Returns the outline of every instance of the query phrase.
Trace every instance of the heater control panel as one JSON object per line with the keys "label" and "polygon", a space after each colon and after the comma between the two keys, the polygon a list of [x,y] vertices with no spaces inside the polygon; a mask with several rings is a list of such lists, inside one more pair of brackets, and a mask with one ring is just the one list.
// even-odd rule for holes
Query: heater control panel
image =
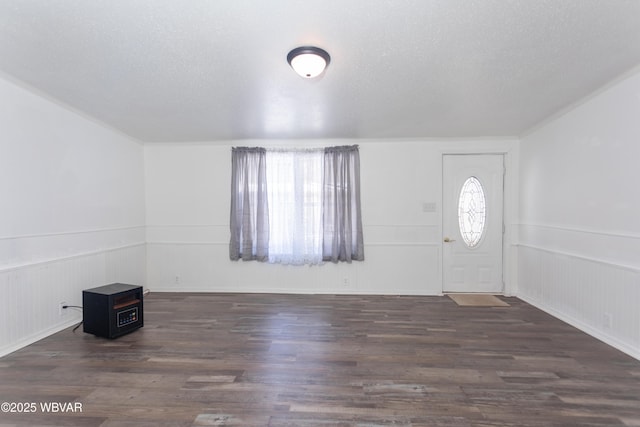
{"label": "heater control panel", "polygon": [[129,324],[137,322],[138,318],[138,307],[128,309],[117,312],[117,326],[122,327]]}

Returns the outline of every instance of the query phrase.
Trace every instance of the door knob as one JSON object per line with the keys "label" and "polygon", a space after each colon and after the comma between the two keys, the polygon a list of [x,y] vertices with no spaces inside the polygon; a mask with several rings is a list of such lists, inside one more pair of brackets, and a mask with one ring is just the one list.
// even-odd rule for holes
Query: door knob
{"label": "door knob", "polygon": [[450,239],[449,237],[445,237],[444,240],[444,242],[448,243],[453,242],[456,240],[454,239]]}

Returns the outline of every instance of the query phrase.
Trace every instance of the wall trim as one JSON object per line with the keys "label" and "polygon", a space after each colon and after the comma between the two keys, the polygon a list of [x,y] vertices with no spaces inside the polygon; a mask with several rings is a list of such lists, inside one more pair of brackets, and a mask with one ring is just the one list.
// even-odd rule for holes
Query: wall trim
{"label": "wall trim", "polygon": [[39,238],[46,237],[61,236],[83,234],[100,233],[118,231],[133,229],[145,229],[146,226],[142,225],[135,225],[133,226],[128,226],[114,227],[91,229],[71,231],[59,232],[48,233],[30,234],[11,236],[0,236],[0,240],[14,240],[30,238]]}
{"label": "wall trim", "polygon": [[613,232],[601,230],[580,228],[557,225],[546,224],[528,223],[516,223],[513,225],[520,227],[544,228],[547,229],[579,233],[601,235],[605,236],[614,237],[634,239],[640,239],[640,234],[635,233],[631,233]]}
{"label": "wall trim", "polygon": [[[152,225],[150,224],[142,226],[148,228],[183,228],[216,227],[222,227],[229,228],[228,222],[223,224],[156,224]],[[436,224],[405,224],[407,223],[399,224],[377,224],[363,224],[363,228],[372,227],[378,227],[411,228],[436,228],[440,226]]]}
{"label": "wall trim", "polygon": [[[222,242],[210,241],[146,241],[147,245],[151,245],[166,246],[170,245],[183,246],[228,246],[230,242],[226,241]],[[365,247],[370,246],[404,247],[408,246],[423,247],[440,247],[442,242],[372,242],[370,243],[364,243]]]}
{"label": "wall trim", "polygon": [[595,263],[608,266],[626,270],[637,273],[640,273],[640,268],[635,266],[622,264],[606,260],[577,254],[568,252],[551,249],[529,244],[523,243],[518,243],[513,246],[532,249],[552,254]]}
{"label": "wall trim", "polygon": [[[457,143],[480,142],[488,143],[505,142],[512,142],[519,139],[519,135],[483,135],[472,137],[457,136],[429,137],[363,138],[337,138],[333,139],[321,138],[311,138],[305,139],[305,142],[313,143],[320,147],[338,145],[348,145],[356,143],[362,146],[370,144],[385,144],[397,142],[406,143],[435,143],[451,145]],[[292,146],[299,146],[299,141],[287,139],[227,139],[223,140],[194,140],[181,142],[173,141],[159,141],[145,142],[144,145],[148,147],[174,146],[176,147],[189,146],[222,147],[238,145],[259,145],[264,147],[277,145]]]}
{"label": "wall trim", "polygon": [[138,242],[134,243],[108,248],[85,252],[78,253],[71,255],[53,258],[38,260],[31,262],[8,266],[4,267],[0,267],[0,273],[4,273],[29,268],[36,266],[50,264],[58,262],[102,254],[103,253],[113,252],[125,249],[142,246],[146,246],[146,242]]}
{"label": "wall trim", "polygon": [[167,245],[186,246],[220,246],[224,245],[228,247],[229,243],[228,241],[224,242],[220,241],[147,241],[146,244],[148,245],[169,246]]}
{"label": "wall trim", "polygon": [[[388,228],[439,228],[439,225],[431,224],[363,224],[363,228],[383,228],[381,227]],[[437,213],[436,211],[429,213]]]}
{"label": "wall trim", "polygon": [[148,224],[143,227],[150,228],[196,228],[203,227],[201,228],[208,227],[222,227],[229,228],[229,223],[223,224]]}
{"label": "wall trim", "polygon": [[537,300],[525,295],[517,294],[518,298],[539,309],[586,333],[612,347],[640,361],[640,349],[630,346],[626,343],[615,338],[583,322],[565,314],[551,307],[549,307]]}

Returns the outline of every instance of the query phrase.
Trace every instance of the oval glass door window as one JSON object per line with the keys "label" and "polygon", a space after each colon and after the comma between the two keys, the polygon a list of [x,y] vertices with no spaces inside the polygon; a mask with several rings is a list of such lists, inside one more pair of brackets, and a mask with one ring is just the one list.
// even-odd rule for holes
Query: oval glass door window
{"label": "oval glass door window", "polygon": [[463,185],[460,193],[458,209],[458,215],[460,232],[463,240],[468,247],[472,248],[478,245],[483,236],[485,226],[486,212],[486,201],[483,186],[477,178],[472,176],[467,179]]}

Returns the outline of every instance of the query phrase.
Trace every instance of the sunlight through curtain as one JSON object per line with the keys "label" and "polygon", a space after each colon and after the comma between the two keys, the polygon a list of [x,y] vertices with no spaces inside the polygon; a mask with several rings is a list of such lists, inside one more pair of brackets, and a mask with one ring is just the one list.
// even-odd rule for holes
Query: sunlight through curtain
{"label": "sunlight through curtain", "polygon": [[309,264],[317,264],[322,262],[322,188],[323,150],[305,150],[301,151],[267,150],[267,173],[270,226],[269,255],[269,262],[298,265]]}

